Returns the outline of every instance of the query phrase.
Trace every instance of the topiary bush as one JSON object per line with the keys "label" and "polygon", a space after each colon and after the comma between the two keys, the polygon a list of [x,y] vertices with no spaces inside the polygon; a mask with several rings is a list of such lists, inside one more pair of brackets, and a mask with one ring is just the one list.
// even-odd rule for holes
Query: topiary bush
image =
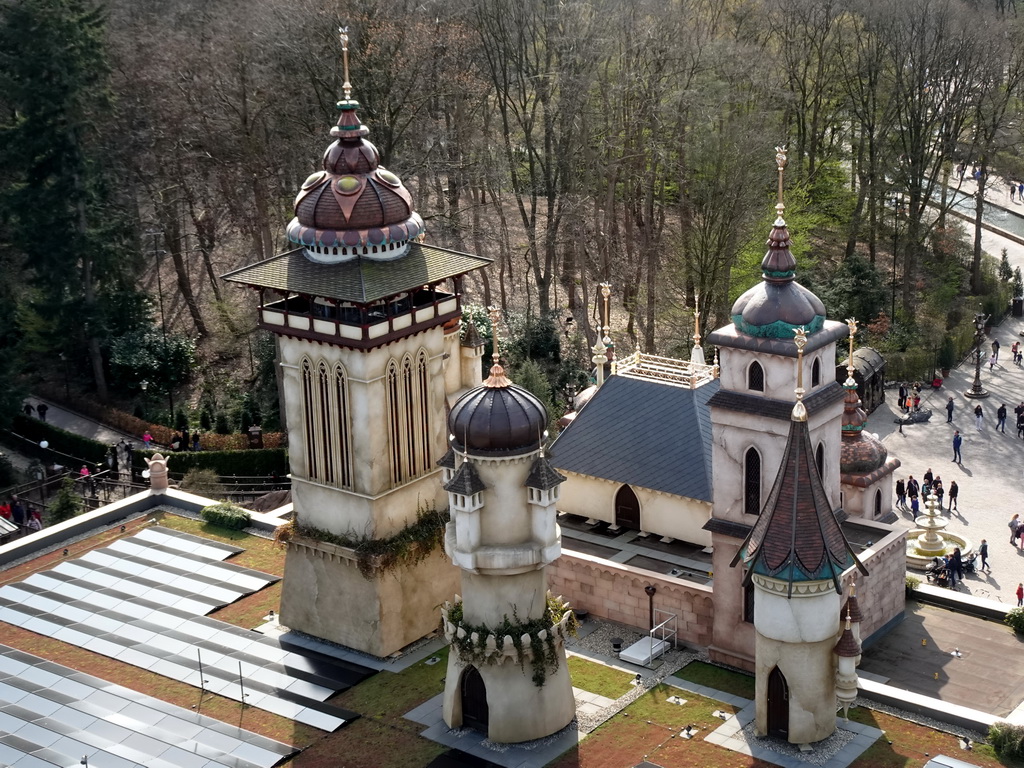
{"label": "topiary bush", "polygon": [[1004,721],[997,721],[990,726],[988,734],[988,740],[997,754],[1002,758],[1024,758],[1024,725],[1011,724]]}
{"label": "topiary bush", "polygon": [[251,517],[248,512],[230,503],[221,503],[205,507],[201,512],[203,519],[210,524],[234,530],[242,530],[250,525]]}
{"label": "topiary bush", "polygon": [[1024,608],[1019,607],[1009,610],[1004,619],[1004,623],[1012,628],[1016,633],[1024,633]]}

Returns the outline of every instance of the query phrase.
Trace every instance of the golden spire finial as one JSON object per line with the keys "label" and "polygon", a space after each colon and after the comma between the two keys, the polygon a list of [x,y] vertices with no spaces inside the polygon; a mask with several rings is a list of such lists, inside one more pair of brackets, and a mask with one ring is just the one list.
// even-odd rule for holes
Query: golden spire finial
{"label": "golden spire finial", "polygon": [[487,379],[483,382],[483,386],[493,388],[508,387],[511,383],[500,363],[500,350],[499,325],[501,318],[501,311],[496,307],[491,307],[488,311],[492,329],[492,365]]}
{"label": "golden spire finial", "polygon": [[607,347],[611,345],[610,332],[610,322],[609,301],[611,290],[611,284],[608,282],[602,282],[600,285],[601,294],[603,298],[603,344]]}
{"label": "golden spire finial", "polygon": [[781,220],[785,206],[783,200],[784,171],[788,162],[787,154],[789,149],[783,144],[782,146],[776,146],[776,159],[778,175],[778,185],[776,210],[779,219]]}
{"label": "golden spire finial", "polygon": [[348,45],[349,41],[348,26],[339,27],[339,34],[342,47],[343,58],[344,81],[343,86],[344,97],[346,101],[351,99],[352,86],[349,80]]}
{"label": "golden spire finial", "polygon": [[792,412],[792,421],[807,421],[807,416],[806,408],[803,402],[803,396],[805,392],[803,385],[803,372],[802,368],[803,360],[803,351],[807,341],[805,328],[801,327],[796,329],[794,339],[798,351],[797,356],[797,385],[795,392],[797,399]]}
{"label": "golden spire finial", "polygon": [[847,368],[849,380],[853,380],[854,376],[853,354],[854,350],[854,339],[858,326],[857,321],[853,318],[849,318],[846,322],[849,329],[849,352]]}
{"label": "golden spire finial", "polygon": [[701,338],[699,320],[700,320],[699,311],[699,293],[695,291],[695,298],[694,313],[695,319],[694,342],[696,346],[700,346],[700,342]]}

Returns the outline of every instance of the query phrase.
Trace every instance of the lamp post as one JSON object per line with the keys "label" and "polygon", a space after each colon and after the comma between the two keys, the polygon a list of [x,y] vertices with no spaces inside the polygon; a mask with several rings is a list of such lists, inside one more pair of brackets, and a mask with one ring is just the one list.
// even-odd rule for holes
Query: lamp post
{"label": "lamp post", "polygon": [[982,357],[982,343],[985,337],[984,332],[985,325],[989,318],[980,311],[975,316],[974,323],[976,331],[975,338],[975,346],[976,368],[974,381],[971,389],[965,392],[966,397],[974,399],[980,399],[988,397],[990,393],[981,386],[980,373]]}
{"label": "lamp post", "polygon": [[649,598],[649,629],[653,630],[655,625],[654,620],[654,610],[653,606],[654,596],[656,594],[657,590],[655,586],[649,584],[645,586],[645,592]]}
{"label": "lamp post", "polygon": [[890,323],[894,323],[895,315],[896,294],[897,282],[897,265],[898,243],[898,220],[900,197],[895,195],[892,200],[894,216],[893,223],[893,244],[892,251],[893,259],[892,276],[891,299],[891,308]]}

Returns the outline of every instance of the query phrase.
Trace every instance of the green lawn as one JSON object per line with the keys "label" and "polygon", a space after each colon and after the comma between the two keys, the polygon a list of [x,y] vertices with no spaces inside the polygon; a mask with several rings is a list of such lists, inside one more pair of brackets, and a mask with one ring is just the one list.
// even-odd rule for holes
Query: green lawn
{"label": "green lawn", "polygon": [[573,656],[568,659],[568,667],[573,685],[588,692],[614,699],[618,698],[631,690],[632,675],[577,656]]}
{"label": "green lawn", "polygon": [[751,700],[755,699],[755,684],[754,677],[743,673],[727,669],[703,662],[692,662],[675,673],[675,677]]}

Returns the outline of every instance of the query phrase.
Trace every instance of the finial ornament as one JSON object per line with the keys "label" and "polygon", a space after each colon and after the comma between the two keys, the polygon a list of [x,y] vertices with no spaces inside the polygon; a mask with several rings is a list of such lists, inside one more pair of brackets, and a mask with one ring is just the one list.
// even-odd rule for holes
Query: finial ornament
{"label": "finial ornament", "polygon": [[694,314],[695,318],[694,342],[696,346],[700,346],[701,335],[700,334],[700,326],[699,293],[695,292]]}
{"label": "finial ornament", "polygon": [[788,163],[788,156],[787,158],[788,148],[784,145],[780,146],[776,146],[776,160],[778,175],[778,180],[777,203],[776,208],[779,219],[781,219],[785,207],[783,200],[784,171]]}
{"label": "finial ornament", "polygon": [[794,342],[797,347],[797,385],[795,392],[797,399],[792,412],[792,421],[807,421],[807,416],[806,408],[803,402],[803,396],[805,392],[803,385],[803,351],[807,341],[805,328],[801,326],[795,330]]}
{"label": "finial ornament", "polygon": [[508,387],[511,383],[507,377],[503,368],[500,364],[500,349],[499,326],[501,318],[501,311],[496,306],[488,309],[488,316],[491,321],[492,333],[492,364],[488,377],[482,384],[486,387],[497,388]]}
{"label": "finial ornament", "polygon": [[344,81],[343,86],[344,97],[346,101],[351,99],[352,86],[349,80],[348,45],[349,41],[348,26],[339,27],[339,34],[342,47],[343,58]]}
{"label": "finial ornament", "polygon": [[854,369],[853,361],[854,343],[854,339],[858,326],[857,321],[853,318],[849,318],[846,322],[849,329],[849,352],[847,369],[849,379],[853,379]]}
{"label": "finial ornament", "polygon": [[611,290],[611,284],[603,281],[600,285],[601,294],[603,298],[603,343],[605,347],[611,346],[610,331],[610,322],[609,301]]}

